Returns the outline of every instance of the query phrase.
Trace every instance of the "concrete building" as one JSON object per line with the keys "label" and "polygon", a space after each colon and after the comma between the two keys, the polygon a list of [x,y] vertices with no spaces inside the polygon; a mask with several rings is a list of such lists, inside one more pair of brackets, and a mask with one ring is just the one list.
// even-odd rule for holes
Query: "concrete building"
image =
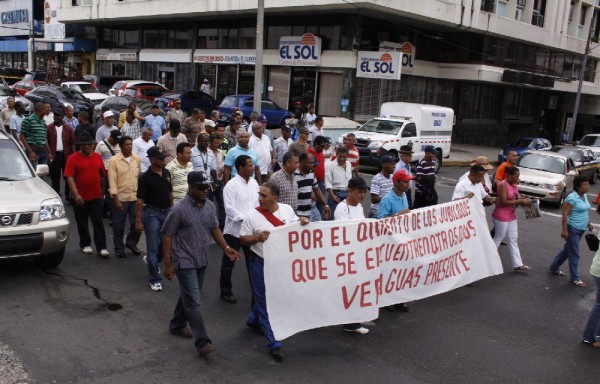
{"label": "concrete building", "polygon": [[[579,139],[584,133],[600,131],[600,80],[596,74],[600,50],[593,50],[586,69],[581,67],[589,26],[599,23],[593,16],[598,6],[599,0],[304,0],[267,0],[265,12],[264,92],[281,106],[293,110],[304,108],[310,102],[316,103],[318,114],[364,120],[377,114],[381,102],[396,101],[437,104],[454,108],[457,118],[453,140],[457,142],[499,146],[521,135],[543,135],[556,142],[570,120],[580,72],[584,71],[583,97],[574,137]],[[204,78],[210,81],[214,95],[218,100],[229,94],[253,92],[256,0],[207,1],[165,0],[59,0],[59,22],[97,27],[98,45],[93,71],[109,81],[125,78],[157,79],[174,89],[198,88]],[[402,73],[367,73],[375,63],[381,68],[396,68],[401,57]],[[598,42],[600,28],[594,28],[593,41]],[[384,55],[384,51],[404,53]]]}

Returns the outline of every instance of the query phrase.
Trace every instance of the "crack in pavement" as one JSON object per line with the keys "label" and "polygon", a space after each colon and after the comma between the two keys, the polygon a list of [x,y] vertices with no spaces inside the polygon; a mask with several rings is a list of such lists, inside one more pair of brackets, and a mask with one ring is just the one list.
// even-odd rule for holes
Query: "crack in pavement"
{"label": "crack in pavement", "polygon": [[94,296],[99,300],[105,303],[101,306],[111,311],[117,311],[123,309],[122,305],[118,303],[110,302],[102,297],[98,288],[90,285],[87,279],[72,277],[66,277],[57,273],[49,271],[46,269],[40,268],[45,274],[58,277],[61,279],[69,279],[73,280],[82,281],[87,287],[91,289]]}

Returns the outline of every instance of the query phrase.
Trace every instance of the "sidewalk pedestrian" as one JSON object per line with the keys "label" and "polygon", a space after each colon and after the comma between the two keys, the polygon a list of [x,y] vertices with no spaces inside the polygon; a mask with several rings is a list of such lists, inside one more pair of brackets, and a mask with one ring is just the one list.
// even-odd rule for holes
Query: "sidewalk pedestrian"
{"label": "sidewalk pedestrian", "polygon": [[136,230],[140,233],[145,230],[147,249],[147,254],[144,258],[148,268],[150,289],[156,292],[162,291],[159,263],[163,260],[161,228],[164,223],[169,209],[173,203],[173,192],[170,173],[165,168],[165,156],[158,147],[150,147],[147,154],[151,164],[150,168],[139,177],[138,184],[136,210]]}
{"label": "sidewalk pedestrian", "polygon": [[209,245],[209,233],[232,261],[240,257],[237,252],[227,245],[219,228],[214,204],[206,198],[210,184],[204,177],[202,173],[193,171],[187,175],[188,193],[184,199],[169,212],[162,227],[165,276],[168,280],[172,280],[176,276],[180,286],[180,294],[169,327],[172,334],[188,338],[195,337],[195,346],[200,355],[204,356],[214,351],[212,342],[208,335],[201,312],[201,292],[208,263]]}
{"label": "sidewalk pedestrian", "polygon": [[244,217],[240,232],[240,241],[243,246],[250,247],[250,253],[245,255],[251,259],[251,275],[255,301],[246,322],[247,326],[263,334],[267,340],[267,346],[273,359],[278,362],[282,362],[285,357],[281,349],[282,343],[274,338],[267,311],[267,301],[264,278],[264,260],[263,243],[268,239],[271,229],[283,225],[299,221],[303,225],[310,223],[307,217],[298,218],[290,206],[282,203],[278,203],[279,189],[275,184],[268,182],[260,186],[259,199],[259,207],[252,208]]}
{"label": "sidewalk pedestrian", "polygon": [[102,218],[103,194],[106,172],[102,159],[94,150],[96,143],[92,136],[85,133],[80,136],[78,143],[80,150],[69,157],[66,164],[64,174],[70,189],[79,238],[79,246],[83,253],[92,254],[91,241],[89,232],[88,221],[92,223],[95,247],[99,255],[106,258],[110,256],[106,246],[106,235]]}
{"label": "sidewalk pedestrian", "polygon": [[[121,151],[109,160],[108,169],[108,174],[109,194],[113,201],[112,206],[112,223],[114,246],[116,256],[122,258],[126,258],[125,248],[129,248],[134,255],[141,255],[141,251],[137,247],[140,237],[140,233],[135,229],[136,217],[136,197],[138,186],[138,178],[141,172],[141,164],[140,160],[136,155],[132,153],[133,141],[131,137],[127,136],[122,136],[119,144]],[[124,243],[123,239],[125,232],[125,225],[128,218],[129,222],[129,229]]]}

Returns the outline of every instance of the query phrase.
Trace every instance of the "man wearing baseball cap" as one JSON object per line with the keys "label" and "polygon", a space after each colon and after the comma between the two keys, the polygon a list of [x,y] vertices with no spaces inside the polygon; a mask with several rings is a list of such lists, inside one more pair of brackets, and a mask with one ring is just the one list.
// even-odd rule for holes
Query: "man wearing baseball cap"
{"label": "man wearing baseball cap", "polygon": [[98,144],[103,140],[108,138],[110,136],[110,132],[118,129],[114,124],[114,113],[110,110],[108,110],[103,113],[103,120],[104,124],[97,129],[95,137]]}
{"label": "man wearing baseball cap", "polygon": [[373,177],[371,184],[371,189],[370,193],[371,197],[371,210],[369,214],[369,218],[376,218],[381,200],[392,190],[394,186],[392,176],[397,159],[393,156],[389,155],[385,155],[380,158],[381,171]]}
{"label": "man wearing baseball cap", "polygon": [[393,189],[387,193],[381,201],[378,212],[378,217],[379,219],[387,217],[401,215],[409,212],[409,208],[406,193],[409,187],[409,182],[415,178],[410,175],[404,170],[399,170],[394,173],[392,177],[393,183]]}
{"label": "man wearing baseball cap", "polygon": [[416,185],[415,194],[414,209],[435,205],[438,203],[438,195],[435,186],[436,176],[435,178],[436,158],[437,152],[433,145],[427,145],[423,148],[424,156],[419,162],[417,166],[415,178]]}

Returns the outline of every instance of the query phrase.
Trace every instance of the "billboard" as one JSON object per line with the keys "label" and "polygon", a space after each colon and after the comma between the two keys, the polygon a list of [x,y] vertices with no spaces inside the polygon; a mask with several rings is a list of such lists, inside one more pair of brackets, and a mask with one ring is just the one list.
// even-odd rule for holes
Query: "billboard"
{"label": "billboard", "polygon": [[280,38],[279,49],[279,61],[280,65],[293,66],[317,66],[320,64],[321,48],[321,39],[311,33],[307,33],[301,36],[284,36]]}
{"label": "billboard", "polygon": [[14,0],[6,0],[4,1],[0,1],[0,36],[27,36],[31,27],[32,11],[32,1]]}
{"label": "billboard", "polygon": [[376,51],[372,52],[368,51],[359,51],[356,69],[356,77],[372,78],[383,79],[400,80],[402,55],[400,52],[384,52]]}
{"label": "billboard", "polygon": [[402,72],[408,74],[412,73],[414,67],[416,52],[416,47],[409,42],[397,43],[384,41],[380,43],[379,50],[385,52],[402,52]]}
{"label": "billboard", "polygon": [[46,0],[44,3],[44,38],[49,39],[65,39],[65,24],[57,22],[57,16],[58,0]]}

